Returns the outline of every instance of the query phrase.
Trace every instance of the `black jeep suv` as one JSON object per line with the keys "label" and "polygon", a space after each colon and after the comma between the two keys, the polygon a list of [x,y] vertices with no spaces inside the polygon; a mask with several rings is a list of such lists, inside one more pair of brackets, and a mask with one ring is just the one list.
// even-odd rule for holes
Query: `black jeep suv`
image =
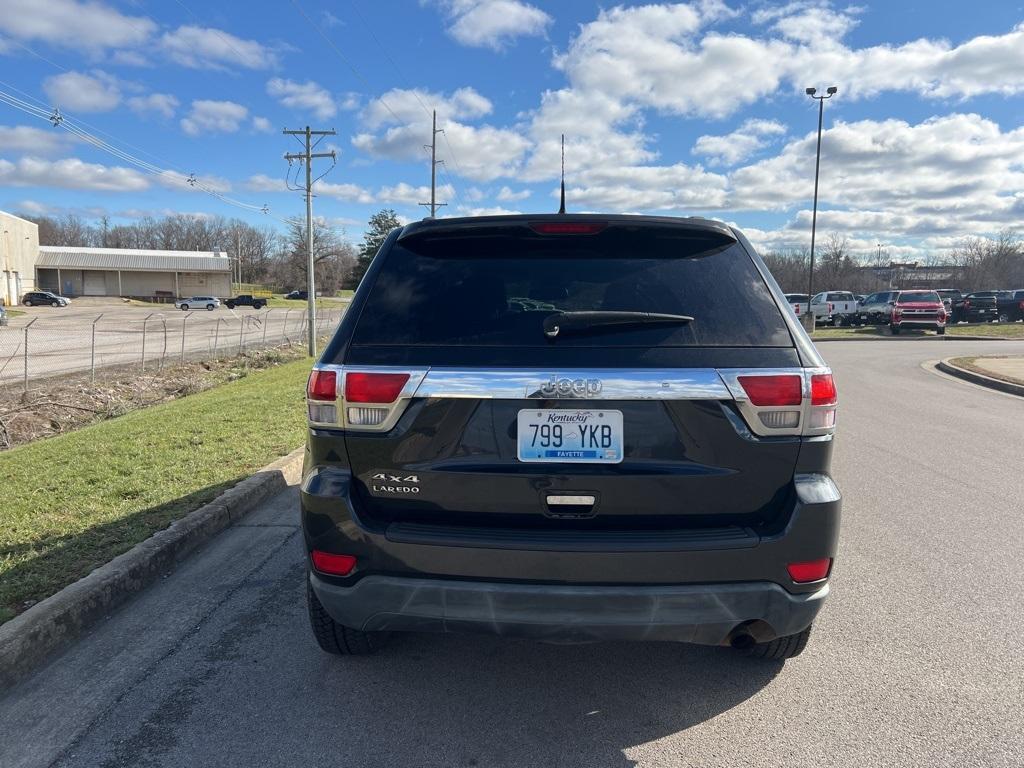
{"label": "black jeep suv", "polygon": [[342,655],[373,651],[389,631],[479,631],[558,642],[616,639],[670,640],[738,647],[761,657],[788,658],[802,652],[825,596],[837,544],[841,497],[829,474],[836,406],[833,378],[756,252],[739,230],[703,219],[561,214],[426,220],[392,231],[361,282],[343,322],[310,375],[307,393],[310,430],[301,489],[302,519],[309,564],[308,601],[313,632],[323,650]]}

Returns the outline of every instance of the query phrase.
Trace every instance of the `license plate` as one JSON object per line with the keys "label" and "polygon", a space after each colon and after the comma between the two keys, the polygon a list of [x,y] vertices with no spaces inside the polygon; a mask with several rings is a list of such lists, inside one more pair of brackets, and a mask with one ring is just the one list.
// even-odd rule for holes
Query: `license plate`
{"label": "license plate", "polygon": [[517,419],[518,460],[525,462],[607,463],[620,463],[623,458],[623,418],[621,410],[606,410],[533,409],[519,411]]}

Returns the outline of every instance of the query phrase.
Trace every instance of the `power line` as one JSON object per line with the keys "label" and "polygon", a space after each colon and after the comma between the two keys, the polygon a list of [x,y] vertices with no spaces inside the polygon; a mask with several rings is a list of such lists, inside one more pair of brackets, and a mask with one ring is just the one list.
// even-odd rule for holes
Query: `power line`
{"label": "power line", "polygon": [[258,206],[229,197],[198,178],[194,173],[190,174],[171,171],[139,158],[93,135],[81,128],[72,120],[57,109],[43,109],[1,90],[0,101],[35,117],[46,120],[56,127],[60,127],[89,144],[130,164],[149,174],[196,188],[230,205],[251,211],[257,211],[286,224],[292,223],[271,213],[268,205]]}
{"label": "power line", "polygon": [[[234,52],[240,57],[240,63],[251,62],[251,56],[243,53],[237,49],[225,35],[219,30],[214,27],[206,27],[211,31]],[[187,6],[180,0],[174,0],[175,3],[189,14],[195,22],[202,25],[202,20]]]}
{"label": "power line", "polygon": [[[374,90],[374,87],[355,65],[341,51],[319,26],[315,24],[297,0],[291,0],[292,3],[310,26],[322,37],[341,60],[345,63],[360,82],[369,90]],[[397,73],[403,82],[409,81],[383,45],[354,2],[352,7],[369,33],[371,38]],[[406,122],[394,111],[383,96],[378,96],[377,100],[394,119],[400,125]],[[462,172],[446,134],[442,134],[450,156],[460,176]],[[424,102],[414,87],[412,93],[427,115],[432,115],[432,110]],[[449,177],[449,184],[455,197],[459,197],[455,186]]]}
{"label": "power line", "polygon": [[[376,45],[398,75],[401,81],[408,83],[410,82],[378,37],[359,9],[358,4],[352,0],[352,7],[368,32]],[[456,172],[463,178],[464,175],[446,133],[442,133],[449,156],[454,164]],[[426,105],[420,97],[417,89],[412,88],[412,93],[426,114],[431,114],[432,110]],[[458,197],[455,187],[451,182],[449,177],[449,182],[456,197]]]}

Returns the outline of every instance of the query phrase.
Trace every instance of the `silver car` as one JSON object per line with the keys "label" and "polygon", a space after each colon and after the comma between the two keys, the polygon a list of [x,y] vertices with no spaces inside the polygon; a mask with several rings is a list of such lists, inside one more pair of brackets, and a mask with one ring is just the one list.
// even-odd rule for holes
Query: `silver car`
{"label": "silver car", "polygon": [[221,301],[217,297],[203,296],[195,296],[187,298],[180,299],[175,302],[176,308],[186,311],[204,308],[211,311],[217,308],[221,305]]}

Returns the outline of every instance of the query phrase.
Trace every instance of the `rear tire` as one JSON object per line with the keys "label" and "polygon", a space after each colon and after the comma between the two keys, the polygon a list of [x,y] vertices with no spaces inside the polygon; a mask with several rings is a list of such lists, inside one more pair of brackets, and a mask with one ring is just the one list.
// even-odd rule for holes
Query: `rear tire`
{"label": "rear tire", "polygon": [[205,308],[209,311],[213,311],[215,309],[215,305],[211,304],[207,304]]}
{"label": "rear tire", "polygon": [[347,627],[334,621],[321,604],[307,578],[307,599],[310,623],[314,637],[322,650],[333,655],[368,655],[376,652],[386,644],[387,633],[377,632],[365,632]]}
{"label": "rear tire", "polygon": [[33,306],[32,302],[27,300],[22,302],[23,306],[29,307]]}
{"label": "rear tire", "polygon": [[803,652],[807,644],[812,630],[811,625],[804,630],[796,634],[780,637],[765,643],[756,643],[744,652],[747,655],[754,658],[773,660],[783,660],[797,657]]}

